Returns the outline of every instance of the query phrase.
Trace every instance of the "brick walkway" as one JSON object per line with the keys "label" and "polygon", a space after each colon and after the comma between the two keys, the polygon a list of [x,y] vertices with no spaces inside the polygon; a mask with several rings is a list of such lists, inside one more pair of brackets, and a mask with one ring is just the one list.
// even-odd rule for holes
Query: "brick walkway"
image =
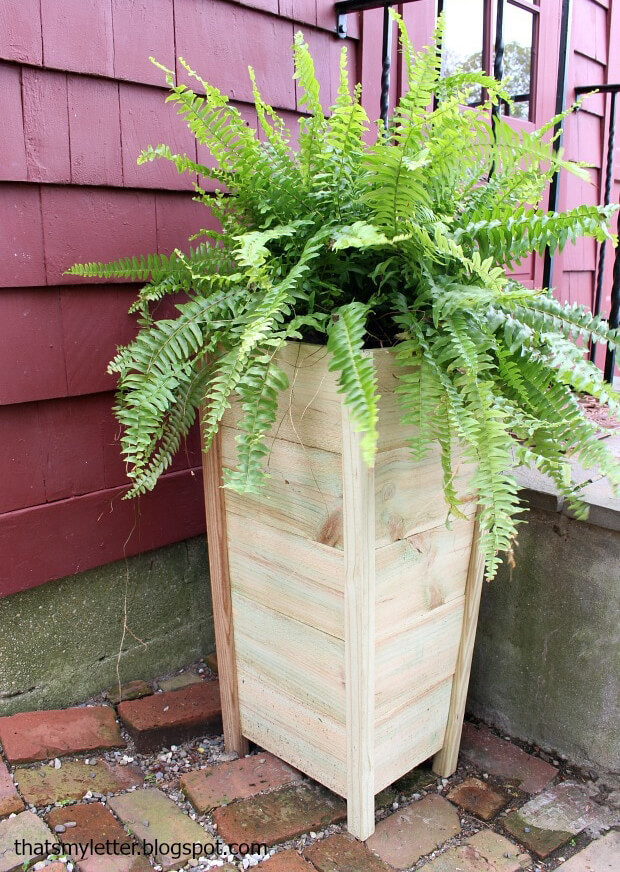
{"label": "brick walkway", "polygon": [[[0,872],[17,872],[28,867],[56,872],[141,872],[187,868],[240,870],[258,866],[265,872],[387,872],[423,869],[427,872],[511,872],[564,868],[569,872],[611,872],[620,869],[620,833],[612,828],[619,823],[605,803],[606,791],[557,760],[533,754],[482,726],[465,725],[459,768],[451,779],[438,779],[423,765],[377,796],[377,829],[365,845],[349,836],[343,823],[347,813],[343,801],[260,748],[243,760],[223,752],[217,682],[203,664],[152,686],[140,680],[126,685],[120,701],[115,689],[97,704],[50,712],[33,712],[0,719]],[[53,843],[63,842],[64,856],[50,856]],[[268,846],[259,856],[257,842]],[[251,851],[234,852],[246,843]]]}

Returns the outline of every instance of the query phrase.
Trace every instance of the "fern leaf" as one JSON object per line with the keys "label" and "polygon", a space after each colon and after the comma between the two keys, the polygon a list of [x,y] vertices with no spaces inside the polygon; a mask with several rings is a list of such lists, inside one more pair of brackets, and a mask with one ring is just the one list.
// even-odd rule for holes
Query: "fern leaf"
{"label": "fern leaf", "polygon": [[368,309],[365,305],[356,302],[340,307],[334,314],[334,318],[328,328],[328,351],[332,354],[328,369],[339,373],[340,390],[344,395],[344,401],[350,410],[355,429],[362,434],[361,449],[364,460],[369,466],[373,466],[378,436],[377,428],[378,408],[377,384],[372,357],[363,355],[363,347]]}
{"label": "fern leaf", "polygon": [[257,492],[265,479],[264,461],[268,451],[264,438],[275,423],[277,410],[279,393],[288,387],[288,378],[274,361],[275,350],[270,349],[270,353],[257,356],[246,371],[236,388],[244,414],[238,425],[242,432],[236,437],[237,449],[237,467],[233,470],[225,470],[224,486],[241,493]]}

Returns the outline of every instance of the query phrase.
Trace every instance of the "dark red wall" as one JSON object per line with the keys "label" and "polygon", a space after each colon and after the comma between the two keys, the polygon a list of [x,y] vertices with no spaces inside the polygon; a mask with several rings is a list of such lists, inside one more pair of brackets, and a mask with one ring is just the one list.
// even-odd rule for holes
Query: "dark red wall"
{"label": "dark red wall", "polygon": [[[138,167],[135,160],[142,147],[162,141],[195,157],[195,141],[165,99],[161,73],[147,61],[150,54],[170,68],[178,55],[234,98],[252,125],[256,125],[247,70],[253,64],[264,96],[296,124],[297,99],[290,50],[295,30],[301,25],[317,59],[325,102],[334,97],[341,41],[336,38],[332,0],[34,0],[0,0],[0,459],[0,596],[203,532],[204,522],[198,441],[195,434],[153,493],[132,504],[120,499],[126,477],[118,448],[118,429],[111,412],[114,380],[106,374],[107,362],[134,331],[133,320],[126,313],[137,288],[119,283],[83,283],[62,274],[75,261],[106,260],[141,252],[170,252],[209,220],[207,209],[191,200],[191,181],[163,162]],[[358,30],[354,19],[348,41],[355,60]]]}

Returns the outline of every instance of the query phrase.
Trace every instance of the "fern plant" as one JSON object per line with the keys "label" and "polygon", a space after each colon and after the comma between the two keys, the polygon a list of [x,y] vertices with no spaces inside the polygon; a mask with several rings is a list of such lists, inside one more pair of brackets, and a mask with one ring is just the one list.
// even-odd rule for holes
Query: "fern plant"
{"label": "fern plant", "polygon": [[[500,118],[489,124],[489,108],[508,97],[496,80],[477,72],[440,78],[441,19],[432,46],[416,54],[401,19],[396,15],[408,84],[387,129],[370,123],[360,101],[360,86],[351,93],[343,48],[337,98],[327,114],[323,109],[311,55],[301,33],[295,37],[294,62],[304,112],[295,149],[285,124],[262,99],[250,68],[261,140],[223,94],[180,61],[199,86],[195,93],[162,67],[180,116],[215,159],[213,169],[160,145],[147,147],[138,161],[169,160],[181,171],[213,179],[223,188],[212,197],[197,187],[196,197],[219,219],[220,232],[201,231],[191,252],[76,265],[68,271],[79,276],[117,277],[145,283],[132,309],[139,314],[139,335],[109,365],[119,379],[116,413],[123,428],[122,447],[135,496],[153,488],[204,404],[203,439],[207,450],[234,395],[243,411],[236,469],[226,475],[225,486],[241,491],[257,490],[264,479],[265,437],[275,420],[278,394],[288,383],[276,356],[285,341],[326,341],[344,397],[362,437],[365,460],[372,465],[377,440],[377,388],[372,362],[362,349],[375,344],[394,346],[400,376],[398,392],[404,422],[417,425],[411,449],[421,459],[436,440],[441,448],[446,498],[454,514],[460,511],[452,480],[451,450],[458,443],[473,462],[487,575],[494,576],[503,552],[511,551],[520,509],[513,464],[530,462],[551,477],[578,515],[584,511],[565,459],[574,454],[587,466],[596,465],[618,487],[618,467],[577,403],[575,392],[586,392],[617,409],[617,402],[596,368],[584,359],[581,342],[617,343],[619,336],[581,306],[563,306],[546,290],[530,290],[506,274],[532,251],[557,250],[585,235],[602,242],[609,238],[610,207],[581,206],[565,213],[545,212],[538,204],[553,173],[563,169],[585,177],[587,171],[555,150],[552,132],[561,115],[536,132],[516,132]],[[149,304],[178,291],[186,295],[174,319],[154,320]],[[471,93],[483,89],[488,98],[483,106],[463,109]]]}

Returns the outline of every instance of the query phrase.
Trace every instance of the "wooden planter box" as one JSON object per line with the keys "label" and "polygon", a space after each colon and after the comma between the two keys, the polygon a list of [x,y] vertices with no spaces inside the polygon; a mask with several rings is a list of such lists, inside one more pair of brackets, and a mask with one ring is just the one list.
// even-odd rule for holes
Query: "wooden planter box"
{"label": "wooden planter box", "polygon": [[[448,530],[438,450],[415,464],[406,445],[410,433],[399,422],[392,352],[372,351],[380,388],[379,450],[373,470],[362,462],[359,440],[340,397],[325,347],[290,342],[279,357],[292,385],[282,397],[269,458],[270,479],[259,495],[240,495],[220,488],[221,468],[234,465],[237,409],[228,412],[219,439],[205,458],[205,488],[210,567],[226,747],[247,754],[247,739],[257,743],[348,800],[348,830],[362,840],[374,831],[374,795],[433,754],[435,772],[446,777],[455,770],[484,568],[477,548],[471,548],[476,534],[475,501],[470,497],[464,507],[466,520],[454,520]],[[457,488],[466,495],[471,472],[464,464],[456,472]]]}

